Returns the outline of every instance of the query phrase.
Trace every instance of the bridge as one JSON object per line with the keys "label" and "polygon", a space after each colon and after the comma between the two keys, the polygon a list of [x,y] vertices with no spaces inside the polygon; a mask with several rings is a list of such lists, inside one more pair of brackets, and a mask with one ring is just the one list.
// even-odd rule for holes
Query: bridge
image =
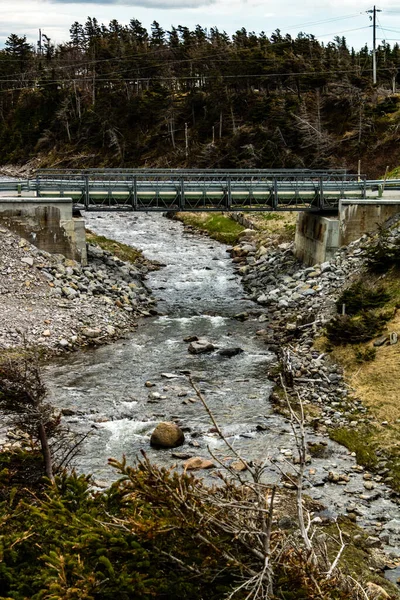
{"label": "bridge", "polygon": [[400,212],[400,196],[387,198],[387,193],[400,188],[400,180],[367,180],[365,176],[349,175],[344,169],[330,170],[303,170],[267,169],[258,170],[140,169],[90,169],[84,170],[45,169],[37,171],[33,178],[16,180],[0,180],[0,219],[19,233],[43,249],[86,261],[85,223],[79,211],[144,211],[148,212],[211,211],[245,212],[250,211],[298,211],[295,244],[296,255],[304,262],[311,265],[329,260],[338,248],[360,237],[363,233],[374,230],[377,224]]}
{"label": "bridge", "polygon": [[40,198],[71,197],[75,208],[90,211],[158,211],[162,212],[193,211],[337,211],[340,200],[345,198],[364,199],[383,182],[367,181],[366,177],[349,174],[344,170],[276,169],[247,170],[239,169],[224,170],[218,169],[95,169],[79,170],[57,169],[43,169],[36,172],[34,178],[16,181],[0,181],[0,192],[16,192],[20,195],[33,195]]}

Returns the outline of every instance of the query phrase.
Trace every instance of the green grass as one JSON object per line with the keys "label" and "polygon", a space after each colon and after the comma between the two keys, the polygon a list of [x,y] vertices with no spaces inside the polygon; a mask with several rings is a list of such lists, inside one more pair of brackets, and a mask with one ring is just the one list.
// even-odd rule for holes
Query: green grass
{"label": "green grass", "polygon": [[329,436],[335,441],[343,445],[356,454],[357,463],[370,469],[374,469],[376,467],[378,460],[376,453],[377,445],[370,427],[369,426],[369,431],[343,428],[335,429],[331,430]]}
{"label": "green grass", "polygon": [[142,252],[128,245],[107,238],[103,236],[100,236],[89,230],[86,230],[86,239],[89,244],[96,245],[122,260],[133,263],[145,261]]}
{"label": "green grass", "polygon": [[211,214],[207,213],[178,213],[177,218],[185,224],[206,232],[212,238],[220,242],[228,244],[235,244],[238,240],[240,234],[245,228],[241,225],[226,215],[219,213],[215,213]]}

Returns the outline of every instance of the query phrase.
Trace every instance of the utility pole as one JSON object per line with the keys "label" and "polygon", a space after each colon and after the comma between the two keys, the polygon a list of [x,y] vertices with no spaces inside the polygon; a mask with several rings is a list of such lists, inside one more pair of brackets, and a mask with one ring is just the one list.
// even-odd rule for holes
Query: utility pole
{"label": "utility pole", "polygon": [[372,54],[373,60],[373,84],[375,85],[377,82],[377,75],[376,70],[377,72],[376,57],[376,13],[381,11],[380,9],[376,9],[376,6],[374,5],[373,9],[366,11],[368,13],[372,13],[372,18],[370,15],[370,18],[373,22],[372,26],[373,28],[373,56]]}

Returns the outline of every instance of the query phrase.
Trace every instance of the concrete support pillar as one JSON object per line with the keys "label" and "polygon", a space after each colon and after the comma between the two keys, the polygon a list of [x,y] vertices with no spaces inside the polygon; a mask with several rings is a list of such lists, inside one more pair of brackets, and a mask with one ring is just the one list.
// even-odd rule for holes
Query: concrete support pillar
{"label": "concrete support pillar", "polygon": [[330,260],[333,256],[338,248],[339,244],[339,221],[337,217],[324,216],[314,213],[302,212],[298,214],[295,238],[295,256],[307,265],[312,265]]}
{"label": "concrete support pillar", "polygon": [[72,198],[38,198],[0,197],[0,220],[9,228],[42,250],[52,253],[58,253],[87,265],[86,241],[84,219],[72,217]]}

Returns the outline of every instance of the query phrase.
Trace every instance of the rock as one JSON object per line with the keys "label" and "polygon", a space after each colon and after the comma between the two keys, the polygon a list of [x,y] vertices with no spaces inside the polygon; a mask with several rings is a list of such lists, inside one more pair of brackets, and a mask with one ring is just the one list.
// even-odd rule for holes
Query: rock
{"label": "rock", "polygon": [[390,598],[390,595],[380,586],[372,582],[368,582],[366,586],[368,591],[368,597],[372,600],[384,600]]}
{"label": "rock", "polygon": [[60,339],[62,340],[59,340],[58,345],[63,348],[65,348],[69,347],[69,343],[68,340],[64,339]]}
{"label": "rock", "polygon": [[365,481],[364,484],[364,488],[367,490],[373,490],[375,488],[375,484],[373,482],[369,481]]}
{"label": "rock", "polygon": [[151,400],[167,399],[166,398],[166,396],[161,395],[159,392],[151,392],[148,394],[148,398]]}
{"label": "rock", "polygon": [[185,440],[183,431],[175,423],[169,422],[160,422],[157,426],[152,433],[150,441],[151,446],[158,448],[174,448],[182,445]]}
{"label": "rock", "polygon": [[161,373],[161,377],[168,379],[170,379],[181,378],[182,376],[177,374],[171,373]]}
{"label": "rock", "polygon": [[368,536],[365,542],[368,547],[374,548],[378,548],[382,546],[382,542],[380,539],[380,538],[373,536]]}
{"label": "rock", "polygon": [[145,387],[150,388],[155,386],[155,384],[149,381],[146,381],[145,383]]}
{"label": "rock", "polygon": [[214,351],[215,348],[213,344],[207,340],[201,339],[197,340],[199,341],[195,341],[189,344],[188,351],[193,354],[197,354],[206,353]]}
{"label": "rock", "polygon": [[325,273],[326,272],[330,272],[331,270],[331,264],[328,262],[323,262],[325,263],[321,263],[320,268],[321,274]]}
{"label": "rock", "polygon": [[184,342],[189,343],[193,342],[198,341],[199,338],[197,336],[193,335],[192,336],[188,336],[183,339]]}
{"label": "rock", "polygon": [[242,472],[247,470],[247,466],[244,462],[239,460],[232,463],[231,462],[230,468],[238,472]]}
{"label": "rock", "polygon": [[192,457],[184,463],[184,469],[187,470],[195,470],[215,468],[215,464],[210,460],[201,458],[202,457]]}
{"label": "rock", "polygon": [[385,335],[384,335],[382,336],[381,336],[374,341],[373,346],[378,347],[383,346],[387,340],[389,338]]}
{"label": "rock", "polygon": [[21,260],[21,262],[27,264],[29,266],[33,266],[34,263],[34,259],[32,257],[26,256],[28,257],[23,257]]}
{"label": "rock", "polygon": [[178,459],[183,460],[187,460],[193,457],[194,456],[190,453],[180,452],[172,452],[171,456]]}
{"label": "rock", "polygon": [[236,355],[244,352],[242,348],[238,347],[227,347],[229,348],[224,348],[218,351],[218,354],[222,356],[228,357],[230,358]]}
{"label": "rock", "polygon": [[246,312],[241,312],[243,313],[239,313],[233,316],[233,318],[240,321],[244,321],[248,319],[249,318],[249,314]]}
{"label": "rock", "polygon": [[83,328],[81,333],[84,337],[93,339],[99,337],[101,334],[101,329],[97,328]]}

